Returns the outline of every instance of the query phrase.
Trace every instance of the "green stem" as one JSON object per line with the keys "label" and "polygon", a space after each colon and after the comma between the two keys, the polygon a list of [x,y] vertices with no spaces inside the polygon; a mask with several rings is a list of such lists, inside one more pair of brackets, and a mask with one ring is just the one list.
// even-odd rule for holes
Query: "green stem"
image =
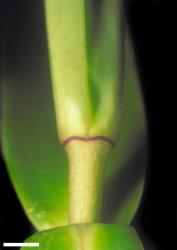
{"label": "green stem", "polygon": [[99,222],[99,214],[102,197],[102,190],[104,179],[104,175],[106,163],[111,147],[107,142],[101,141],[71,141],[66,147],[68,154],[70,163],[69,164],[69,224],[84,223]]}
{"label": "green stem", "polygon": [[[88,30],[89,19],[85,12],[89,13],[85,8],[86,0],[45,0],[46,24],[48,41],[51,76],[56,114],[56,119],[59,139],[61,143],[71,137],[76,136],[87,138],[92,137],[102,137],[106,136],[116,141],[119,133],[120,124],[121,96],[120,85],[122,85],[119,69],[122,62],[120,59],[120,43],[121,31],[119,27],[119,16],[116,10],[118,6],[117,0],[105,0],[101,9],[100,22],[98,36],[95,42],[90,41],[91,35]],[[104,140],[80,141],[73,140],[65,145],[69,161],[69,224],[78,223],[87,223],[99,221],[99,213],[102,197],[102,193],[104,178],[104,171],[109,152],[112,147],[109,143]]]}

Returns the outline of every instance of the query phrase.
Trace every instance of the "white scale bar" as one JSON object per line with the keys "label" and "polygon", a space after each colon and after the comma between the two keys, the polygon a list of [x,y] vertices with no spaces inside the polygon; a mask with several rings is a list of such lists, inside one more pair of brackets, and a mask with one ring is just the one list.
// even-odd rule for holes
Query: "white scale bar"
{"label": "white scale bar", "polygon": [[3,247],[39,247],[39,243],[3,243]]}

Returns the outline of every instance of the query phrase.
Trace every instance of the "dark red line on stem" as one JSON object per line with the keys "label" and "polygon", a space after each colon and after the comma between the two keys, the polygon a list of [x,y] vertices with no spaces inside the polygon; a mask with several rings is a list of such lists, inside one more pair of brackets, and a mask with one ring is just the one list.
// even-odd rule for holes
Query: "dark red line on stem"
{"label": "dark red line on stem", "polygon": [[84,142],[97,141],[103,141],[109,143],[113,148],[115,145],[115,144],[109,137],[103,136],[88,136],[90,137],[82,136],[73,136],[66,138],[63,143],[63,145],[67,145],[69,143],[74,140],[79,140]]}

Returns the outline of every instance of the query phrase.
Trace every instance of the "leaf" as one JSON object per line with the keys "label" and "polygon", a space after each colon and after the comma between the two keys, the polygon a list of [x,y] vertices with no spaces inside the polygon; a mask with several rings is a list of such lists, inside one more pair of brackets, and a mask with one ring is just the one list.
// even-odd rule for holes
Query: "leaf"
{"label": "leaf", "polygon": [[[109,224],[110,225],[98,224],[80,224],[62,227],[40,232],[28,238],[25,242],[39,242],[40,245],[38,249],[42,250],[46,249],[49,250],[53,250],[53,249],[57,250],[61,249],[64,250],[98,250],[144,250],[137,236],[135,231],[129,226],[117,224],[113,225]],[[26,248],[22,248],[22,250]]]}
{"label": "leaf", "polygon": [[[68,224],[68,208],[69,204],[68,181],[68,162],[66,154],[63,147],[58,139],[54,107],[53,94],[51,87],[51,75],[45,27],[45,18],[44,9],[40,2],[30,0],[29,4],[20,2],[18,8],[19,13],[14,18],[15,21],[11,25],[8,31],[7,54],[2,90],[2,118],[2,141],[3,153],[13,185],[27,215],[38,230],[42,230]],[[135,155],[141,155],[138,149],[142,147],[145,143],[145,118],[141,93],[135,75],[130,63],[128,63],[127,83],[124,90],[124,103],[123,118],[117,145],[111,157],[109,166],[107,169],[105,187],[105,199],[103,211],[103,221],[110,222],[117,220],[125,223],[129,223],[133,216],[137,208],[142,192],[144,173],[144,160],[143,158],[139,173],[137,167],[139,163],[130,164]],[[93,104],[90,109],[93,115],[93,120],[97,121],[96,114],[99,114],[95,104],[97,98],[92,96]],[[105,43],[92,54],[99,57],[99,62],[103,58],[101,52],[106,49]],[[101,75],[93,66],[94,76],[98,79]],[[109,49],[102,54],[107,58]],[[103,105],[100,110],[100,114],[104,112]],[[105,209],[105,204],[111,205],[111,210],[108,205]],[[94,91],[93,84],[89,87]],[[123,180],[127,175],[130,179]],[[109,215],[112,210],[114,216]],[[108,70],[116,70],[110,67]],[[111,41],[107,40],[108,46]],[[111,61],[111,57],[106,60]],[[115,182],[117,186],[111,184]],[[136,174],[131,175],[132,171]],[[94,59],[94,55],[90,62]]]}

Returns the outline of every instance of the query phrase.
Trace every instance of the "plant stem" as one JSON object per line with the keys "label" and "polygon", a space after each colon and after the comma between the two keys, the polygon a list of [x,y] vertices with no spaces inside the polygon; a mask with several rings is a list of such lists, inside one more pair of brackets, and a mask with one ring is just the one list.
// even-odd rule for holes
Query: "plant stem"
{"label": "plant stem", "polygon": [[111,149],[111,145],[104,141],[73,141],[65,146],[68,153],[69,159],[69,224],[84,223],[99,222],[99,214],[102,197],[102,188],[104,180],[104,175],[106,163],[109,153]]}
{"label": "plant stem", "polygon": [[120,125],[121,107],[121,87],[123,83],[119,69],[122,62],[120,54],[121,44],[121,30],[119,26],[119,15],[117,10],[118,4],[117,0],[105,0],[100,10],[100,21],[98,25],[98,30],[97,39],[92,41],[90,32],[88,28],[91,23],[90,12],[89,14],[85,7],[87,0],[45,0],[46,24],[49,50],[49,54],[51,74],[51,79],[53,87],[54,102],[56,111],[56,119],[58,131],[58,135],[60,142],[64,142],[68,157],[69,161],[69,224],[78,223],[87,223],[99,221],[99,212],[101,204],[105,167],[112,145],[104,140],[84,141],[73,140],[66,144],[65,142],[69,137],[78,136],[87,138],[97,136],[102,137],[107,136],[116,141],[118,137]]}

